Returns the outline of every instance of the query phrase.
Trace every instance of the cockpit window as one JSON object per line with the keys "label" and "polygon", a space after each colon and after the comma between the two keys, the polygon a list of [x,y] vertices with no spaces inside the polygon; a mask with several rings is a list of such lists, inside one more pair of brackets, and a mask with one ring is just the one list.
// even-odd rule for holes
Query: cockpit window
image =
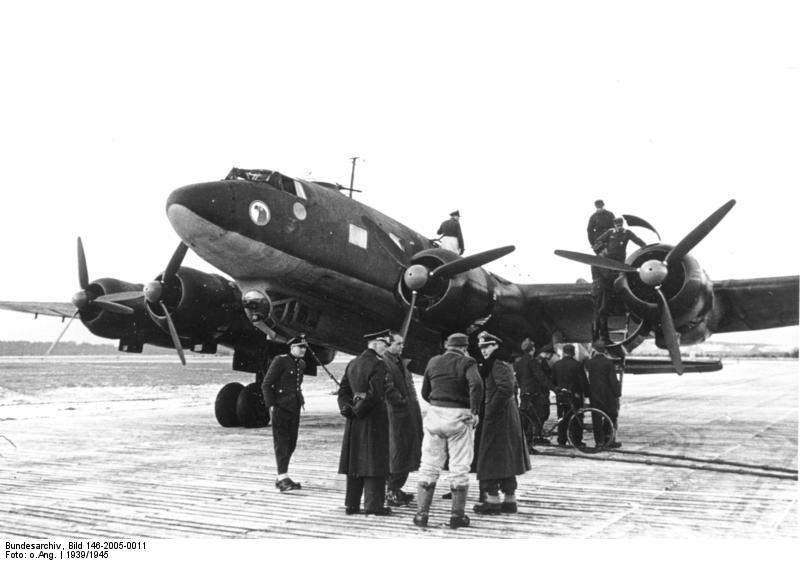
{"label": "cockpit window", "polygon": [[264,169],[254,169],[250,170],[237,168],[233,168],[226,177],[225,180],[236,180],[265,183],[273,187],[286,192],[296,197],[308,200],[301,182],[294,179],[283,175],[278,172]]}

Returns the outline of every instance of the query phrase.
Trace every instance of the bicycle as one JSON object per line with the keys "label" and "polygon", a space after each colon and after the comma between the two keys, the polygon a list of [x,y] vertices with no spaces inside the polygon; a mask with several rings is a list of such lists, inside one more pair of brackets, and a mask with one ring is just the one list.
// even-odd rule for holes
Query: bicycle
{"label": "bicycle", "polygon": [[[616,430],[611,419],[605,412],[593,407],[575,407],[572,394],[567,390],[562,389],[556,393],[557,401],[569,406],[572,415],[569,420],[566,429],[567,438],[570,445],[580,452],[586,454],[593,454],[611,449],[616,437]],[[557,435],[559,427],[565,422],[566,415],[559,418],[552,424],[542,423],[532,410],[526,411],[520,410],[520,417],[524,434],[530,450],[534,450],[537,444],[536,440],[541,438],[548,439]],[[580,435],[582,445],[575,446],[576,435]],[[535,435],[537,426],[543,426],[540,435]],[[590,441],[594,446],[589,446]],[[595,438],[596,434],[599,440]]]}

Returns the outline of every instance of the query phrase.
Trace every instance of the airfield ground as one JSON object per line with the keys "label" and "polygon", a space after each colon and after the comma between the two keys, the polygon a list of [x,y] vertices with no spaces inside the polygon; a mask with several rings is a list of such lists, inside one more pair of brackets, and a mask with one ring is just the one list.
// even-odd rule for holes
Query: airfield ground
{"label": "airfield ground", "polygon": [[[798,361],[746,361],[726,363],[721,373],[625,377],[620,423],[621,451],[586,457],[553,447],[531,457],[534,470],[519,478],[519,514],[491,517],[474,515],[471,528],[452,531],[442,526],[449,516],[449,501],[435,499],[429,530],[420,530],[411,524],[412,508],[396,508],[393,517],[345,516],[343,506],[344,478],[336,472],[343,423],[331,392],[336,386],[325,374],[305,380],[307,403],[291,473],[304,489],[289,495],[275,491],[271,429],[226,429],[217,424],[212,412],[216,393],[224,383],[251,379],[230,371],[229,360],[205,360],[190,355],[187,368],[175,365],[176,359],[127,360],[123,356],[98,359],[0,359],[0,536],[13,539],[368,537],[665,538],[798,538],[797,497]],[[332,372],[340,378],[344,364],[336,363]],[[472,485],[468,509],[474,502],[478,490]],[[406,490],[413,490],[417,480],[413,473]]]}

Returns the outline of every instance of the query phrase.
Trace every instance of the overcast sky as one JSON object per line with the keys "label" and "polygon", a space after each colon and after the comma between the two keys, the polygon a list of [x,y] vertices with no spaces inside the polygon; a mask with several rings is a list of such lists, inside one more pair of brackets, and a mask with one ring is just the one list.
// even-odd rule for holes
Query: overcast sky
{"label": "overcast sky", "polygon": [[[0,137],[2,300],[68,301],[78,287],[75,238],[83,236],[91,279],[106,276],[144,283],[162,271],[179,240],[165,216],[165,200],[173,188],[223,178],[232,166],[276,169],[293,176],[349,183],[351,156],[361,156],[354,175],[359,199],[431,237],[448,212],[459,208],[468,253],[514,243],[517,251],[488,268],[517,282],[570,282],[589,276],[587,267],[553,256],[554,248],[587,251],[585,228],[595,198],[604,198],[610,211],[646,217],[673,244],[731,197],[738,201],[731,213],[693,253],[713,280],[798,274],[798,187],[800,180],[800,38],[795,2],[319,2],[197,3],[31,2],[0,6],[0,40],[2,77]],[[62,327],[58,320],[0,311],[0,339],[53,340]],[[738,341],[797,342],[797,328],[743,334]],[[75,324],[65,339],[98,342],[83,326]],[[211,271],[211,267],[192,254],[183,264]]]}

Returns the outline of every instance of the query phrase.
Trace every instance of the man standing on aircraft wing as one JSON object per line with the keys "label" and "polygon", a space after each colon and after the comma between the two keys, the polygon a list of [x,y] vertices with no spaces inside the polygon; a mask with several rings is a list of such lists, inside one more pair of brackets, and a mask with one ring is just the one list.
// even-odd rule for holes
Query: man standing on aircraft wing
{"label": "man standing on aircraft wing", "polygon": [[338,403],[341,414],[347,418],[343,438],[338,473],[347,475],[345,503],[346,515],[359,514],[362,492],[364,496],[364,513],[382,516],[391,515],[391,509],[384,506],[386,478],[389,474],[389,423],[387,414],[385,393],[386,363],[382,360],[382,356],[391,342],[389,329],[364,336],[368,348],[348,364],[338,391]]}
{"label": "man standing on aircraft wing", "polygon": [[[619,410],[619,399],[621,395],[621,387],[617,377],[614,363],[605,353],[605,344],[601,341],[597,341],[592,344],[594,350],[591,358],[583,363],[588,374],[590,406],[608,414],[616,430]],[[593,413],[593,421],[594,439],[597,446],[609,440],[609,434],[604,434],[604,425],[599,415]],[[617,449],[621,444],[615,441],[607,446]],[[612,427],[607,427],[605,432],[610,433]]]}
{"label": "man standing on aircraft wing", "polygon": [[413,521],[416,526],[427,527],[430,507],[439,475],[449,457],[450,484],[452,496],[450,527],[454,529],[469,526],[470,518],[464,513],[469,482],[469,473],[473,455],[474,430],[478,422],[478,413],[483,397],[483,385],[476,361],[467,354],[468,336],[461,333],[454,333],[447,338],[444,353],[434,357],[429,361],[424,374],[421,396],[431,404],[423,423],[424,432],[418,484],[418,509]]}
{"label": "man standing on aircraft wing", "polygon": [[588,240],[591,247],[594,247],[596,239],[608,230],[613,227],[614,214],[604,208],[604,202],[599,199],[595,201],[595,211],[589,218],[587,229]]}
{"label": "man standing on aircraft wing", "polygon": [[402,335],[391,332],[391,343],[383,356],[386,367],[386,397],[390,435],[389,445],[390,457],[390,475],[387,481],[387,505],[392,506],[405,506],[414,498],[413,494],[403,492],[402,488],[408,478],[409,473],[419,469],[421,456],[421,444],[423,435],[421,411],[412,376],[405,366],[401,355],[404,343]]}
{"label": "man standing on aircraft wing", "polygon": [[276,459],[278,476],[275,485],[282,493],[301,488],[300,484],[295,482],[289,477],[288,470],[290,459],[295,450],[299,431],[300,411],[304,404],[304,400],[301,389],[305,367],[304,357],[307,347],[305,339],[297,336],[288,342],[290,350],[289,354],[280,355],[274,358],[262,383],[262,392],[265,404],[271,411],[273,442]]}
{"label": "man standing on aircraft wing", "polygon": [[[593,274],[593,284],[592,291],[595,310],[595,324],[593,330],[593,339],[610,342],[608,331],[608,316],[612,313],[613,284],[617,274],[609,270],[603,270],[597,277]],[[618,217],[613,219],[613,228],[609,229],[597,238],[594,243],[593,248],[597,254],[625,263],[628,241],[632,241],[642,248],[647,244],[631,231],[624,228],[623,218]]]}
{"label": "man standing on aircraft wing", "polygon": [[457,210],[450,213],[450,218],[442,223],[437,231],[440,236],[441,247],[462,255],[464,251],[464,243],[460,223],[460,212]]}

